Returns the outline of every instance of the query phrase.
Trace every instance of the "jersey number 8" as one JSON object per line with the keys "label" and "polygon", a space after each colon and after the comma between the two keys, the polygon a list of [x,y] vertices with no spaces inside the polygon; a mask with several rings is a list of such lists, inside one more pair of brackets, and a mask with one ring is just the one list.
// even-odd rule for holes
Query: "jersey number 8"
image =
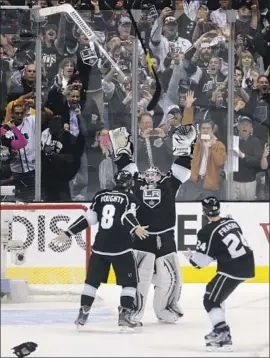
{"label": "jersey number 8", "polygon": [[106,205],[105,205],[102,211],[102,216],[100,224],[101,224],[102,229],[109,229],[112,227],[114,219],[114,217],[116,209],[114,205],[108,204]]}

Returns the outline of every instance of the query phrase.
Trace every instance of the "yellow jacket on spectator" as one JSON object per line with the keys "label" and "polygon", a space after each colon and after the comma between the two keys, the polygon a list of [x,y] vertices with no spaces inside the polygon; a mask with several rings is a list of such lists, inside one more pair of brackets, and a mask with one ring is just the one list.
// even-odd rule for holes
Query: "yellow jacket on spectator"
{"label": "yellow jacket on spectator", "polygon": [[[24,105],[25,94],[16,100],[9,102],[6,107],[6,113],[4,122],[7,123],[10,121],[11,117],[12,107],[16,105]],[[51,116],[53,116],[53,112],[49,109],[48,108],[44,108],[45,113],[46,113]],[[35,109],[30,107],[30,112],[28,113],[29,117],[31,115],[35,115],[36,111]]]}
{"label": "yellow jacket on spectator", "polygon": [[[206,173],[204,177],[203,188],[208,189],[214,190],[218,190],[220,186],[220,181],[221,179],[220,174],[221,166],[225,164],[227,160],[227,156],[225,147],[223,143],[219,141],[213,144],[209,150]],[[191,175],[189,180],[196,183],[199,177],[199,173],[203,155],[203,145],[201,139],[198,138],[194,148],[193,157],[191,164]]]}

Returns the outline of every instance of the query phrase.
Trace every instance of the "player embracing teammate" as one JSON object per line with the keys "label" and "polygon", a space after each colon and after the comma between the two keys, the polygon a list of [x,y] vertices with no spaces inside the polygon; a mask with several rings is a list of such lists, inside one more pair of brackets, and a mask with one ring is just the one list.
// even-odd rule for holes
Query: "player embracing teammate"
{"label": "player embracing teammate", "polygon": [[137,213],[138,220],[142,226],[147,226],[148,236],[144,241],[134,237],[133,247],[139,274],[139,281],[134,304],[134,316],[138,321],[142,319],[151,282],[155,287],[153,303],[153,309],[159,321],[174,323],[184,314],[178,304],[180,297],[182,285],[182,280],[175,239],[175,225],[176,219],[175,198],[182,183],[186,182],[190,176],[192,145],[196,138],[196,130],[193,124],[193,104],[195,100],[193,92],[189,92],[186,98],[186,105],[181,123],[174,130],[172,136],[172,143],[175,159],[168,173],[164,174],[156,167],[151,167],[141,174],[132,158],[132,145],[129,141],[130,134],[123,127],[109,132],[116,163],[119,172],[128,170],[133,176],[133,186],[132,191],[139,202]]}
{"label": "player embracing teammate", "polygon": [[192,93],[186,99],[186,107],[192,115],[184,116],[181,124],[175,128],[172,139],[174,147],[178,154],[168,173],[163,175],[158,168],[151,167],[143,174],[139,173],[136,165],[132,159],[132,144],[129,139],[130,135],[124,127],[109,132],[112,147],[118,169],[116,188],[99,192],[95,195],[88,212],[71,225],[66,231],[54,239],[53,245],[63,245],[70,237],[92,225],[99,223],[99,227],[93,247],[81,300],[81,308],[75,324],[83,326],[86,322],[98,288],[101,282],[107,282],[110,264],[115,268],[117,284],[123,287],[121,295],[119,310],[119,326],[133,328],[140,327],[148,292],[152,281],[155,286],[155,292],[153,306],[158,320],[172,323],[179,319],[183,314],[178,304],[181,292],[182,281],[174,233],[176,216],[175,205],[175,197],[182,183],[189,179],[190,172],[192,145],[196,137],[196,131],[192,123],[193,119],[193,110],[192,105],[195,100]]}

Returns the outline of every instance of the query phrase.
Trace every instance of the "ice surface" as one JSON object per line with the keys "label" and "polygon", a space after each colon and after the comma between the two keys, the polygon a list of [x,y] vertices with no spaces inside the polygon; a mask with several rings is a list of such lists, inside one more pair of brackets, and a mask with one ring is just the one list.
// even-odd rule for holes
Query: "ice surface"
{"label": "ice surface", "polygon": [[234,353],[210,353],[205,351],[203,337],[211,328],[209,320],[203,308],[202,302],[205,286],[204,284],[185,284],[181,301],[185,316],[173,325],[158,323],[151,307],[153,290],[151,290],[144,319],[144,327],[142,333],[120,334],[117,325],[117,308],[119,300],[120,288],[114,285],[103,285],[99,290],[99,294],[104,300],[104,305],[93,308],[88,324],[82,331],[77,332],[74,323],[79,307],[79,298],[77,303],[61,303],[57,302],[18,304],[1,304],[1,357],[14,357],[11,348],[23,342],[32,341],[38,344],[36,352],[32,353],[30,357],[133,357],[137,356],[144,357],[217,357],[269,357],[269,284],[241,284],[227,301],[227,320],[231,328],[234,347]]}

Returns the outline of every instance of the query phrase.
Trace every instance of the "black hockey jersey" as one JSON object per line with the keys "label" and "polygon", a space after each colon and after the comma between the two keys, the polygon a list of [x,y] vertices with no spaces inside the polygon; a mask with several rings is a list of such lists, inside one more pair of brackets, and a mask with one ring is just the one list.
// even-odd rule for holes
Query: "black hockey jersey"
{"label": "black hockey jersey", "polygon": [[139,201],[139,207],[137,211],[137,216],[138,220],[142,226],[147,225],[149,226],[147,230],[150,234],[159,234],[174,229],[176,220],[175,198],[183,180],[183,172],[187,174],[187,179],[189,176],[189,171],[191,159],[190,157],[181,157],[181,166],[177,164],[177,160],[172,164],[171,169],[166,175],[162,175],[162,179],[157,183],[155,187],[151,187],[139,173],[135,163],[128,159],[123,155],[122,159],[117,161],[118,170],[130,170],[130,168],[136,167],[134,175],[134,184],[133,193]]}
{"label": "black hockey jersey", "polygon": [[131,194],[124,191],[116,190],[104,190],[97,193],[93,198],[90,210],[96,213],[99,226],[95,239],[92,251],[104,255],[118,255],[132,250],[132,235],[139,224],[138,220],[136,218],[137,203],[135,197]]}
{"label": "black hockey jersey", "polygon": [[248,245],[241,229],[238,223],[232,219],[228,218],[221,218],[219,221],[211,222],[202,228],[197,235],[198,239],[197,241],[196,252],[190,257],[190,263],[199,268],[206,266],[213,260],[217,260],[217,272],[226,276],[237,279],[247,279],[255,276],[255,268],[253,251]]}

